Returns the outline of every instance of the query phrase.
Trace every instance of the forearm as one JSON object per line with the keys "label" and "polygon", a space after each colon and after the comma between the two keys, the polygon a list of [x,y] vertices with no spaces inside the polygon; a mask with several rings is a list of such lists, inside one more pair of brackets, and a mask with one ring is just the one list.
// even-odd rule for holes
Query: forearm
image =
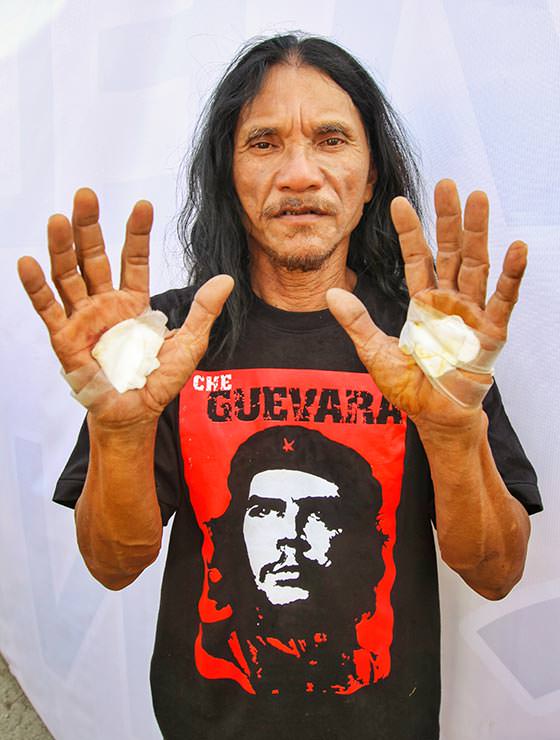
{"label": "forearm", "polygon": [[487,598],[495,599],[505,596],[520,578],[523,571],[530,528],[528,516],[524,508],[508,491],[495,465],[487,438],[488,419],[482,411],[465,413],[465,422],[459,429],[432,425],[418,428],[429,462],[434,485],[437,532],[442,558],[453,569],[476,591]]}
{"label": "forearm", "polygon": [[112,589],[120,589],[132,582],[157,556],[161,545],[162,521],[155,488],[154,471],[154,449],[157,420],[118,429],[104,429],[88,416],[90,440],[90,458],[85,486],[76,506],[76,522],[78,545],[90,572],[105,586]]}

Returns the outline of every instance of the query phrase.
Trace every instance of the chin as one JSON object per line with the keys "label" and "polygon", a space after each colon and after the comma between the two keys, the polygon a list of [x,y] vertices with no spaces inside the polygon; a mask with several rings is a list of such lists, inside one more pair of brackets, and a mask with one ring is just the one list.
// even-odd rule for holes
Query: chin
{"label": "chin", "polygon": [[330,255],[324,256],[326,255],[309,254],[311,255],[288,255],[282,260],[278,262],[278,265],[284,268],[289,272],[301,272],[303,273],[319,271]]}
{"label": "chin", "polygon": [[288,252],[284,249],[278,250],[268,246],[260,247],[275,267],[282,268],[290,272],[299,272],[306,273],[320,270],[323,266],[331,257],[337,249],[337,244],[327,247],[323,244],[314,246],[308,243],[300,246],[294,246]]}

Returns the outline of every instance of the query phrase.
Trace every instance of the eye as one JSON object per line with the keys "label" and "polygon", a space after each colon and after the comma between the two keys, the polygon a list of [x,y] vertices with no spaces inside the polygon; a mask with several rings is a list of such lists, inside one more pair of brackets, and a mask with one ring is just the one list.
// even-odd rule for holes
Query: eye
{"label": "eye", "polygon": [[269,142],[265,141],[257,141],[251,145],[251,149],[256,149],[261,151],[265,151],[271,148],[272,146],[273,145]]}
{"label": "eye", "polygon": [[321,142],[323,144],[330,148],[331,147],[335,147],[337,146],[345,143],[345,140],[339,137],[331,136]]}
{"label": "eye", "polygon": [[321,523],[328,529],[335,530],[340,519],[336,506],[328,502],[317,503],[308,509],[307,516],[308,520],[312,520]]}
{"label": "eye", "polygon": [[260,504],[256,504],[248,509],[248,515],[253,518],[263,518],[269,515],[273,512],[278,513],[277,509],[276,509],[271,505]]}

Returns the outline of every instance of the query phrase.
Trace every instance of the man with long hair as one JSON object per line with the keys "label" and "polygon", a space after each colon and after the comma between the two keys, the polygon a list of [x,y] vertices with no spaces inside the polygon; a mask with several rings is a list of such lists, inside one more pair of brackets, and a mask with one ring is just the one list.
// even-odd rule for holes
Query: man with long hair
{"label": "man with long hair", "polygon": [[[148,241],[153,212],[146,200],[136,204],[128,221],[120,288],[114,289],[100,229],[96,195],[86,188],[76,192],[72,221],[58,214],[48,221],[52,275],[63,305],[57,302],[38,264],[27,256],[20,261],[20,275],[76,395],[88,408],[87,425],[58,484],[55,499],[75,508],[78,543],[89,570],[106,587],[117,590],[130,584],[159,554],[163,525],[175,514],[162,592],[152,671],[152,688],[157,719],[166,738],[331,738],[437,739],[439,696],[439,615],[432,521],[443,558],[475,591],[492,600],[505,596],[522,575],[530,529],[528,515],[541,507],[535,476],[508,421],[492,379],[490,360],[504,341],[526,262],[526,245],[516,241],[508,249],[495,293],[486,302],[488,201],[482,192],[468,197],[463,218],[455,184],[445,179],[435,189],[438,249],[435,267],[421,229],[418,171],[398,120],[373,78],[349,53],[325,39],[289,34],[251,43],[232,62],[207,105],[188,170],[188,196],[178,225],[192,284],[152,299],[152,306],[167,313],[169,330],[145,387],[120,394],[107,383],[90,351],[106,330],[148,308]],[[379,553],[375,547],[351,561],[376,593],[375,614],[355,624],[356,650],[340,657],[341,678],[333,693],[323,674],[304,685],[283,680],[260,693],[253,684],[263,676],[257,647],[247,653],[231,623],[235,609],[219,595],[224,559],[233,561],[243,529],[255,585],[266,600],[289,600],[288,608],[271,610],[263,643],[274,633],[288,635],[305,613],[307,561],[284,548],[293,565],[270,560],[250,513],[274,518],[279,527],[301,506],[288,490],[294,475],[254,476],[255,486],[272,486],[278,494],[248,493],[277,501],[271,509],[250,509],[227,531],[215,526],[230,504],[224,465],[233,444],[267,428],[292,423],[310,425],[358,451],[382,486],[382,509],[365,514],[350,490],[340,501],[345,516],[307,515],[298,543],[325,565],[342,530],[381,532],[386,568],[380,584],[370,570]],[[425,331],[433,314],[478,345],[447,371],[425,363],[425,350],[405,355],[398,342],[409,299],[429,315],[407,321],[408,330]],[[298,477],[298,484],[334,501],[339,489],[318,460]],[[274,644],[314,670],[321,662],[294,640]],[[332,599],[333,614],[352,598],[352,583],[337,577]],[[358,549],[358,534],[347,546],[349,557]],[[286,452],[294,443],[286,430]]]}

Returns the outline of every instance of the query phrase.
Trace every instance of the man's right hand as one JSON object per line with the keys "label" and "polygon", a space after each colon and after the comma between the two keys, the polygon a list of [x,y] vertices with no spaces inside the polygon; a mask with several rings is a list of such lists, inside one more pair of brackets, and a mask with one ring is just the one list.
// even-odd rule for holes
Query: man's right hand
{"label": "man's right hand", "polygon": [[[37,312],[47,326],[53,348],[65,372],[80,370],[86,384],[101,369],[91,355],[91,350],[105,331],[123,320],[136,317],[149,307],[149,236],[153,218],[152,205],[146,201],[137,202],[127,222],[125,243],[122,253],[120,288],[114,289],[99,221],[98,199],[92,190],[83,187],[75,193],[72,223],[63,215],[53,215],[48,222],[48,243],[52,278],[63,305],[57,301],[39,264],[32,257],[22,257],[17,264],[20,278]],[[233,287],[233,279],[226,275],[218,275],[199,288],[183,327],[168,333],[158,355],[160,367],[148,376],[145,388],[120,394],[115,390],[103,394],[88,410],[103,427],[110,428],[157,418],[168,403],[176,396],[192,374],[207,348],[210,330]]]}

